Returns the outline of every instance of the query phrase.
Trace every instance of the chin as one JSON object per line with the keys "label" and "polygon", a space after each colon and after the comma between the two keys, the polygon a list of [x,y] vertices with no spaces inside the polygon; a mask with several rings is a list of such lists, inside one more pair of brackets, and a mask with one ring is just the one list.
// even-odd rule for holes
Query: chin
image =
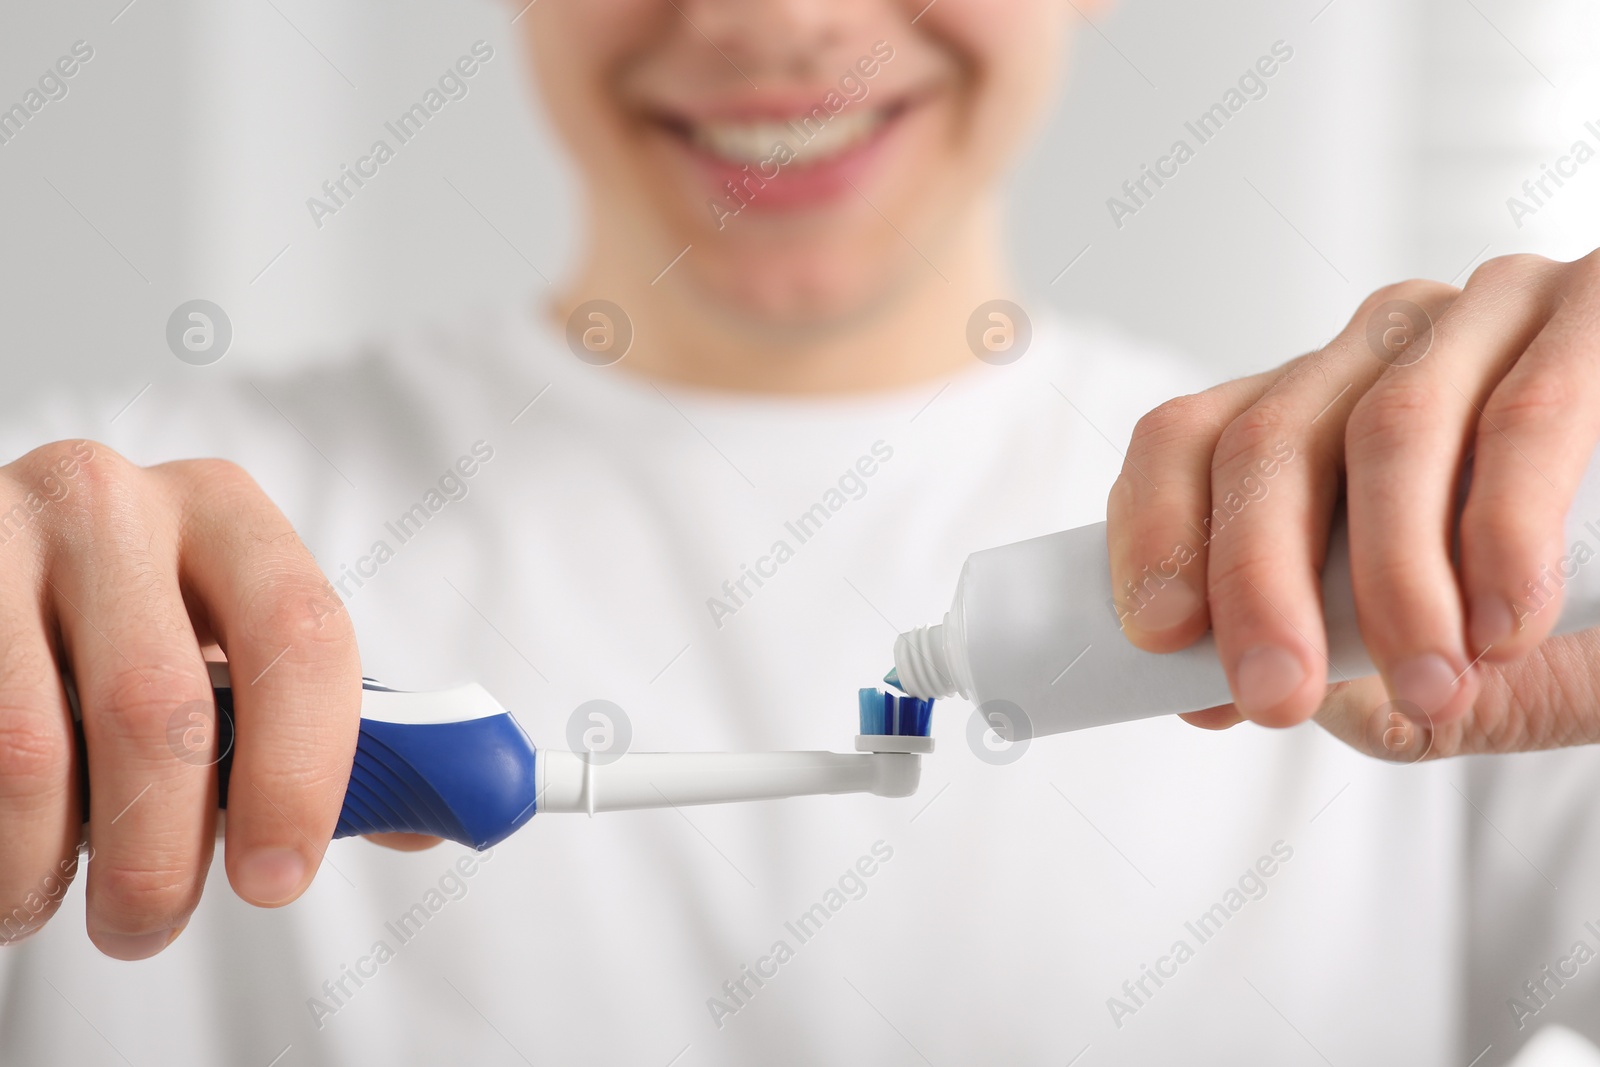
{"label": "chin", "polygon": [[905,262],[899,251],[858,241],[801,249],[757,246],[719,252],[712,249],[683,274],[680,284],[693,290],[690,299],[719,315],[750,328],[800,332],[821,331],[860,320],[882,304],[908,281],[908,272],[922,265]]}

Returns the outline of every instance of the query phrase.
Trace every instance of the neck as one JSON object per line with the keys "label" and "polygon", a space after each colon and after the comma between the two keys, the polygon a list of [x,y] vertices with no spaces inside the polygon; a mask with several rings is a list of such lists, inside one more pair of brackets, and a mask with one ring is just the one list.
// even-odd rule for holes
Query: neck
{"label": "neck", "polygon": [[639,262],[637,230],[632,236],[591,227],[590,253],[573,282],[549,309],[559,326],[580,302],[599,293],[626,309],[635,326],[635,342],[619,369],[654,379],[743,392],[806,394],[853,393],[906,386],[948,375],[971,366],[976,359],[966,343],[967,319],[979,304],[998,297],[1017,299],[1001,256],[996,208],[986,205],[936,243],[919,241],[919,251],[907,247],[906,277],[894,290],[852,316],[823,324],[776,323],[734,314],[709,302],[680,262],[654,285],[648,280],[677,250],[667,251],[653,269]]}

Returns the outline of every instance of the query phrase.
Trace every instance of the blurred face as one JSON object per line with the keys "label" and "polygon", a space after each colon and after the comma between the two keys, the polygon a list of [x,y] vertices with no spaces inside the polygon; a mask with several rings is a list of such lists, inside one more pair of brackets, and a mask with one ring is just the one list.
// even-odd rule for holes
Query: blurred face
{"label": "blurred face", "polygon": [[671,271],[672,284],[698,305],[760,325],[812,325],[858,318],[906,287],[939,280],[986,207],[993,185],[1051,91],[1068,5],[1050,0],[742,0],[540,0],[521,19],[547,109],[580,168],[596,255],[640,259],[626,268],[651,277],[688,244],[694,247]]}

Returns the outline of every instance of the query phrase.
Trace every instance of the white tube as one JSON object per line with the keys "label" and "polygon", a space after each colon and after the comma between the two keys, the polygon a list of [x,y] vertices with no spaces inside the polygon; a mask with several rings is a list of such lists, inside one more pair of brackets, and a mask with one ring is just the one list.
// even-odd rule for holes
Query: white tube
{"label": "white tube", "polygon": [[866,793],[895,798],[913,794],[920,778],[920,756],[911,753],[883,752],[848,754],[819,751],[741,753],[627,753],[606,764],[592,761],[583,753],[539,750],[536,775],[540,790],[536,807],[539,812],[595,812],[720,803],[812,795]]}
{"label": "white tube", "polygon": [[[1227,679],[1210,634],[1189,648],[1165,655],[1139,651],[1123,636],[1111,582],[1104,522],[976,553],[965,562],[952,608],[942,623],[900,634],[893,651],[899,684],[908,694],[929,699],[959,694],[979,706],[1001,737],[1013,740],[1231,703]],[[1566,554],[1542,576],[1517,610],[1538,612],[1558,587],[1564,599],[1554,634],[1600,626],[1600,462],[1592,462],[1566,524]],[[1358,632],[1346,530],[1342,522],[1332,533],[1322,579],[1323,605],[1329,644],[1330,682],[1351,680],[1377,673]]]}

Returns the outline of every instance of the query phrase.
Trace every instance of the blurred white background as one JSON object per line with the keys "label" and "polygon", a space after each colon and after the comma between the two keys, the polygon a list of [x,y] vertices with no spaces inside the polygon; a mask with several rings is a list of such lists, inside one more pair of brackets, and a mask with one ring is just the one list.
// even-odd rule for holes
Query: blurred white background
{"label": "blurred white background", "polygon": [[[560,278],[573,251],[574,185],[527,90],[511,22],[521,5],[508,0],[249,0],[223,5],[186,0],[88,0],[24,6],[13,0],[0,41],[0,107],[9,107],[78,39],[94,47],[94,59],[0,153],[0,191],[7,206],[0,255],[0,344],[13,403],[49,385],[95,383],[120,396],[188,368],[171,359],[162,332],[173,307],[198,296],[220,303],[234,320],[234,370],[306,358],[547,285]],[[1570,259],[1600,245],[1600,160],[1586,167],[1519,229],[1505,202],[1581,137],[1599,148],[1600,52],[1600,8],[1589,0],[1126,0],[1094,29],[1082,24],[1058,103],[1014,178],[1009,230],[1022,284],[1039,302],[1111,318],[1209,360],[1219,376],[1279,362],[1325,340],[1372,287],[1408,275],[1459,281],[1481,258],[1519,248]],[[337,216],[316,228],[305,202],[480,37],[498,53],[451,108]],[[1295,50],[1262,100],[1251,103],[1138,215],[1115,227],[1105,202],[1280,39]]]}
{"label": "blurred white background", "polygon": [[[109,418],[150,384],[204,371],[177,362],[167,348],[164,326],[176,305],[198,297],[220,303],[234,322],[233,349],[216,371],[235,374],[349,351],[364,338],[441,320],[560,282],[574,251],[575,185],[528,90],[512,24],[522,0],[57,0],[8,0],[0,37],[0,113],[18,101],[75,41],[87,41],[95,57],[0,150],[0,410],[36,404],[47,392],[93,389]],[[1018,276],[1037,304],[1108,318],[1203,359],[1218,378],[1278,363],[1326,341],[1373,287],[1413,275],[1460,282],[1481,259],[1518,249],[1571,259],[1600,246],[1600,157],[1587,164],[1519,228],[1506,203],[1581,139],[1600,151],[1600,5],[1591,0],[1125,0],[1099,26],[1080,25],[1058,101],[1012,180],[1009,233]],[[454,102],[338,214],[317,229],[305,203],[480,37],[497,49],[463,101]],[[1280,40],[1295,50],[1262,99],[1251,103],[1120,230],[1105,203]],[[1494,1004],[1503,990],[1477,990],[1475,1002]]]}

